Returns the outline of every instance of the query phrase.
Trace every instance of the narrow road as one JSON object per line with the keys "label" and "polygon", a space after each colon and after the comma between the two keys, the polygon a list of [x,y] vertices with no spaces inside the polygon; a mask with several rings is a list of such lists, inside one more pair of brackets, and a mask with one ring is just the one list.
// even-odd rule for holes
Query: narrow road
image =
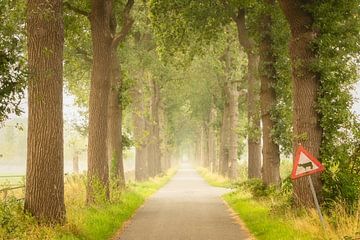
{"label": "narrow road", "polygon": [[249,239],[245,231],[241,229],[240,225],[232,218],[228,209],[221,199],[220,196],[228,190],[210,186],[188,165],[184,165],[167,185],[161,189],[147,201],[143,207],[139,209],[133,218],[125,228],[123,232],[120,236],[119,240],[242,240]]}

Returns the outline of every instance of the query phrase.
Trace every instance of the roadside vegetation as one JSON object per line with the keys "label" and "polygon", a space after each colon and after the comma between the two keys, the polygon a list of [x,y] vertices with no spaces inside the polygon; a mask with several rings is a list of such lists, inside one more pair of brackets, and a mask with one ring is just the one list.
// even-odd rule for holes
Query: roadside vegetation
{"label": "roadside vegetation", "polygon": [[[359,239],[360,163],[360,109],[355,110],[356,88],[359,92],[360,46],[360,0],[223,0],[149,0],[145,1],[125,0],[2,0],[0,4],[0,126],[4,135],[0,139],[0,153],[1,174],[14,174],[13,166],[25,175],[23,200],[8,199],[2,206],[1,233],[9,239],[100,239],[110,236],[144,199],[162,184],[147,181],[185,160],[215,172],[215,177],[203,171],[210,183],[219,186],[233,186],[235,192],[225,198],[244,219],[257,237],[292,238],[296,232],[281,226],[283,218],[288,221],[282,225],[297,228],[296,239],[308,230],[312,238]],[[324,165],[324,172],[311,175],[314,188],[312,192],[305,177],[292,182],[288,178],[291,161],[283,161],[295,155],[299,144]],[[327,219],[326,237],[311,210],[314,206],[313,194],[315,190]],[[79,173],[82,160],[86,160],[86,181],[78,179],[64,187],[64,172]],[[135,169],[135,184],[125,182],[126,149],[131,149],[131,162],[135,163],[130,169]],[[65,91],[74,99],[70,110],[66,111]],[[20,125],[14,116],[21,117],[24,112],[28,113]],[[73,168],[67,172],[65,163],[72,159]],[[35,220],[50,228],[36,227]],[[256,210],[258,214],[250,219],[247,215]],[[22,214],[24,208],[32,217]],[[262,226],[255,222],[262,218]],[[283,231],[278,237],[275,230]]]}
{"label": "roadside vegetation", "polygon": [[233,191],[223,196],[223,198],[242,220],[245,224],[247,228],[255,238],[260,240],[287,239],[308,240],[306,239],[335,240],[341,239],[348,240],[360,239],[359,222],[360,224],[360,208],[356,211],[350,214],[345,204],[338,203],[330,210],[323,212],[325,219],[325,231],[322,227],[315,209],[295,209],[292,194],[292,185],[289,179],[283,180],[281,188],[267,187],[263,184],[261,180],[256,179],[239,181],[231,181],[226,178],[218,176],[203,168],[199,168],[198,172],[210,185],[218,187],[231,187]]}
{"label": "roadside vegetation", "polygon": [[65,193],[66,213],[67,223],[63,226],[58,225],[52,226],[39,226],[34,218],[29,215],[24,214],[23,201],[15,197],[11,197],[4,201],[0,201],[0,239],[23,239],[34,240],[57,239],[85,239],[94,240],[111,238],[146,200],[150,196],[160,188],[165,185],[176,171],[172,169],[162,176],[156,177],[144,182],[129,182],[124,190],[112,185],[111,201],[100,201],[95,204],[89,206],[85,204],[86,192],[85,178],[82,176],[77,176],[69,177],[65,186]]}

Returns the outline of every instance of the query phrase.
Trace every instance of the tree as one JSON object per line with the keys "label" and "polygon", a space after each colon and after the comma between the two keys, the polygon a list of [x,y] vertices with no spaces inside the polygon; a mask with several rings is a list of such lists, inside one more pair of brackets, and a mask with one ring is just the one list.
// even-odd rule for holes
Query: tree
{"label": "tree", "polygon": [[275,7],[275,2],[271,0],[265,2],[267,11],[263,13],[262,19],[260,21],[260,31],[262,35],[260,42],[260,68],[261,90],[260,98],[261,102],[262,125],[263,153],[263,157],[262,178],[265,184],[268,185],[272,184],[276,185],[280,185],[280,150],[278,145],[272,140],[271,132],[274,127],[274,123],[270,116],[271,108],[275,105],[276,99],[276,95],[274,87],[275,81],[275,69],[274,67],[275,57],[272,51],[272,40],[271,31],[273,19],[271,15],[270,9]]}
{"label": "tree", "polygon": [[[121,128],[121,109],[118,101],[119,97],[118,86],[120,77],[116,74],[120,74],[116,52],[117,48],[124,40],[133,23],[129,15],[130,10],[134,2],[130,0],[125,5],[122,18],[123,27],[120,32],[116,32],[117,29],[116,6],[112,0],[102,1],[93,0],[91,3],[91,9],[90,13],[71,4],[66,1],[66,7],[76,13],[87,17],[90,23],[92,44],[92,59],[87,52],[80,48],[75,49],[86,60],[92,61],[89,104],[89,133],[88,156],[88,179],[87,202],[91,203],[94,202],[95,186],[99,186],[104,194],[105,199],[109,199],[109,171],[107,142],[108,138],[108,130],[112,133],[109,138],[110,148],[109,150],[115,158],[115,176],[119,177],[119,182],[124,182],[122,165]],[[108,120],[110,124],[110,131],[108,127]]]}
{"label": "tree", "polygon": [[[313,17],[309,11],[305,8],[305,4],[313,2],[311,1],[293,1],[281,0],[280,5],[289,23],[291,31],[290,53],[292,62],[294,91],[294,132],[295,136],[294,149],[294,153],[299,144],[303,145],[307,149],[316,157],[319,157],[320,146],[322,137],[322,129],[320,125],[320,117],[316,109],[318,92],[320,85],[320,81],[319,76],[316,72],[312,70],[311,65],[316,58],[316,50],[311,47],[317,36],[316,32],[312,27],[314,22]],[[298,204],[303,204],[307,206],[312,206],[313,202],[312,195],[309,188],[307,179],[300,179],[294,183],[294,195]],[[322,187],[319,174],[312,176],[316,190],[319,195]]]}
{"label": "tree", "polygon": [[261,146],[260,133],[261,129],[260,124],[260,114],[258,106],[259,101],[258,86],[259,83],[258,78],[258,67],[259,57],[256,52],[257,51],[254,39],[250,37],[249,33],[246,26],[246,20],[245,15],[246,11],[244,8],[238,7],[237,14],[232,17],[236,24],[238,32],[238,36],[239,42],[244,49],[247,55],[248,61],[247,80],[248,78],[248,91],[247,95],[248,99],[248,158],[248,178],[261,178]]}
{"label": "tree", "polygon": [[92,0],[91,12],[88,16],[90,21],[92,42],[93,60],[91,79],[89,103],[89,115],[88,160],[88,175],[87,202],[93,203],[95,191],[94,187],[98,185],[104,190],[105,198],[109,200],[109,172],[106,141],[107,139],[107,131],[108,97],[110,90],[110,72],[112,48],[111,23],[113,4],[112,0]]}
{"label": "tree", "polygon": [[63,114],[62,110],[63,72],[63,53],[64,35],[62,11],[62,0],[47,1],[43,0],[29,0],[27,6],[27,24],[28,46],[29,78],[29,84],[28,88],[29,98],[28,143],[26,185],[25,202],[25,210],[34,215],[38,220],[47,223],[62,223],[65,219],[64,188],[63,143]]}
{"label": "tree", "polygon": [[261,6],[258,13],[259,31],[258,36],[260,60],[259,67],[259,73],[261,81],[261,91],[260,95],[262,119],[263,158],[262,176],[263,182],[267,185],[280,185],[280,152],[288,155],[292,150],[292,138],[291,125],[292,115],[291,111],[292,107],[291,96],[291,80],[290,65],[288,51],[289,30],[286,23],[286,20],[276,2],[271,0],[266,0]]}
{"label": "tree", "polygon": [[[134,21],[130,16],[130,11],[134,3],[134,0],[129,0],[125,6],[122,15],[122,21],[121,32],[113,39],[112,46],[111,60],[110,89],[108,108],[108,150],[112,169],[112,174],[119,186],[124,187],[125,185],[125,179],[123,163],[122,124],[122,112],[123,108],[122,99],[122,75],[120,65],[119,56],[117,52],[118,47],[125,39],[131,29]],[[113,12],[111,32],[114,37],[116,35],[117,25],[115,14]]]}
{"label": "tree", "polygon": [[26,84],[26,78],[25,59],[22,55],[25,45],[24,23],[25,9],[24,10],[25,3],[22,1],[17,1],[12,0],[8,1],[2,1],[0,4],[0,22],[2,23],[0,27],[0,124],[5,120],[6,120],[9,114],[21,115],[22,111],[19,106],[20,102],[24,97],[24,91]]}
{"label": "tree", "polygon": [[132,93],[132,98],[133,110],[132,117],[134,124],[134,135],[136,151],[135,156],[135,179],[138,181],[145,181],[148,177],[148,166],[146,156],[146,144],[144,141],[146,136],[143,136],[149,134],[145,131],[145,127],[144,108],[144,104],[143,100],[144,98],[141,81],[137,80],[136,84],[133,88]]}

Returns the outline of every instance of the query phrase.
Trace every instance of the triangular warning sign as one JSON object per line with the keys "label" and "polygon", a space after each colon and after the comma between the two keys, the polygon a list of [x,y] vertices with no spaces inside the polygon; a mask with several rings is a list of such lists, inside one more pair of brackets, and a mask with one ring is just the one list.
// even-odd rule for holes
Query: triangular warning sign
{"label": "triangular warning sign", "polygon": [[323,171],[325,169],[323,165],[313,156],[301,146],[300,145],[298,149],[297,150],[295,159],[293,169],[291,176],[292,179],[297,179],[297,178],[313,174],[319,172]]}

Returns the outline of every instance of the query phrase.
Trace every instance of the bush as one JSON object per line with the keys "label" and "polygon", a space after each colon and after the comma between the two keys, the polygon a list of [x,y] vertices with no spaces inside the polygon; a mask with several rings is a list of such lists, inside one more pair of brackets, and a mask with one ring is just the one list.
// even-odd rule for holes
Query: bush
{"label": "bush", "polygon": [[24,213],[23,206],[23,202],[18,200],[13,197],[9,197],[6,201],[0,201],[0,239],[23,239],[28,226],[35,223],[34,219]]}

